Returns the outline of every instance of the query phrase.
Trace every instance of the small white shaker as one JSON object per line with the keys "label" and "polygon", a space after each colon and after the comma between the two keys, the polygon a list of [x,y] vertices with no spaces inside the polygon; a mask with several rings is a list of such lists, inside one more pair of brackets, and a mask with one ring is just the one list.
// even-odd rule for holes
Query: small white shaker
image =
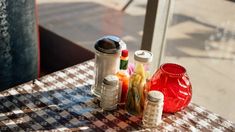
{"label": "small white shaker", "polygon": [[105,77],[102,84],[101,89],[101,100],[100,105],[103,110],[112,110],[117,108],[118,101],[119,97],[119,80],[117,76],[113,75],[109,75]]}
{"label": "small white shaker", "polygon": [[144,127],[150,128],[155,127],[159,124],[161,123],[162,113],[163,109],[163,105],[164,95],[159,91],[154,90],[149,92],[147,98],[145,102],[145,107],[143,115],[143,120],[142,120]]}

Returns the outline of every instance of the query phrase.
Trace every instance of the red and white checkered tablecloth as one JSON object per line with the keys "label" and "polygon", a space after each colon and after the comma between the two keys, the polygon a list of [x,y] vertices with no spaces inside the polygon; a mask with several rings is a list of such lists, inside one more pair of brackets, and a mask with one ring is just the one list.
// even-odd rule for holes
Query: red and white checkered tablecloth
{"label": "red and white checkered tablecloth", "polygon": [[[93,76],[94,76],[94,61],[88,61],[81,64],[50,74],[39,79],[33,84],[32,81],[18,86],[2,92],[0,92],[0,131],[33,131],[37,130],[60,131],[148,131],[148,129],[144,129],[139,118],[129,114],[122,108],[112,111],[102,111],[98,105],[99,103],[98,99],[90,93],[90,89],[94,82]],[[156,128],[153,130],[164,131],[235,131],[235,124],[195,104],[191,103],[187,108],[174,114],[163,114],[163,122]]]}

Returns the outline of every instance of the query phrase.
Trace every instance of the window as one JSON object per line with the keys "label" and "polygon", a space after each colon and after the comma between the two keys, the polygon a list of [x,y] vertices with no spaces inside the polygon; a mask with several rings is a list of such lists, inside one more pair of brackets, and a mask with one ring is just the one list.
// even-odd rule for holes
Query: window
{"label": "window", "polygon": [[[235,105],[234,101],[235,87],[234,83],[235,79],[235,18],[234,14],[235,8],[235,2],[226,0],[181,0],[175,2],[173,6],[173,17],[168,28],[166,35],[166,41],[163,47],[161,63],[170,62],[177,63],[184,66],[186,68],[191,80],[193,88],[193,102],[205,107],[210,110],[230,120],[235,121],[235,115],[234,111]],[[158,28],[154,30],[158,33]],[[151,44],[155,45],[156,43]]]}

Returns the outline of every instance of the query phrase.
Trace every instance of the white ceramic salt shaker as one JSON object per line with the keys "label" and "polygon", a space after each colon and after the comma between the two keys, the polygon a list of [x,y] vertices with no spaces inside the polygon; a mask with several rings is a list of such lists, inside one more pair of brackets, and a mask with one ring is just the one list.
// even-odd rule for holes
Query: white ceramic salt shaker
{"label": "white ceramic salt shaker", "polygon": [[145,102],[145,108],[143,114],[143,118],[142,123],[143,121],[143,126],[149,128],[155,127],[159,124],[161,123],[162,113],[163,109],[163,105],[164,95],[159,91],[154,90],[149,92],[147,98]]}

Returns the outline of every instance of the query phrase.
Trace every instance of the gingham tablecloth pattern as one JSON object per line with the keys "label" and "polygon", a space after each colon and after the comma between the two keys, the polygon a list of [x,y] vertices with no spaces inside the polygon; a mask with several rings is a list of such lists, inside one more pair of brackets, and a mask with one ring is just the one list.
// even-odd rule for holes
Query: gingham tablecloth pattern
{"label": "gingham tablecloth pattern", "polygon": [[[94,61],[88,61],[83,63],[51,74],[43,77],[37,80],[33,83],[32,81],[7,90],[0,93],[0,131],[33,131],[37,130],[60,131],[148,131],[148,129],[143,129],[140,118],[130,115],[122,108],[112,111],[102,111],[99,106],[99,102],[97,98],[91,94],[90,90],[92,85],[94,84]],[[191,103],[187,108],[174,114],[163,114],[163,122],[156,128],[153,130],[164,131],[235,131],[235,124],[195,104]]]}

